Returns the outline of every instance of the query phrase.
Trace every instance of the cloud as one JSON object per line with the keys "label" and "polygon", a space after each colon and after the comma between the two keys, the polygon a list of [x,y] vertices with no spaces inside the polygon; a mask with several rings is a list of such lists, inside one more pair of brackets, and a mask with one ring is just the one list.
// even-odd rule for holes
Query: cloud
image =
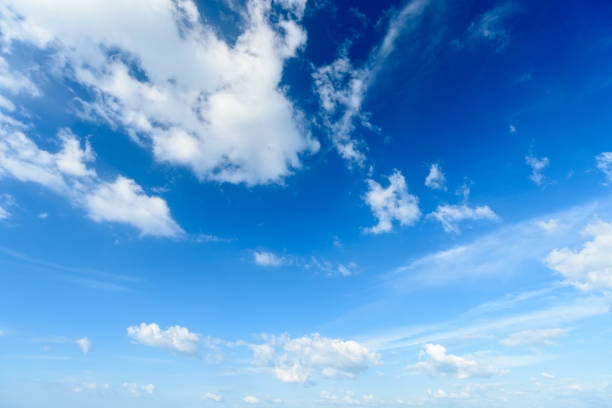
{"label": "cloud", "polygon": [[568,248],[554,249],[544,260],[546,265],[563,276],[568,284],[572,285],[581,290],[594,290],[599,289],[603,290],[612,288],[612,224],[600,221],[589,225],[582,231],[583,235],[593,237],[593,240],[585,242],[580,251],[574,251]]}
{"label": "cloud", "polygon": [[367,233],[377,234],[391,231],[393,227],[393,220],[398,221],[401,226],[408,226],[413,224],[421,217],[421,212],[418,206],[418,198],[408,193],[406,183],[404,178],[400,171],[396,170],[388,177],[389,185],[385,188],[372,179],[367,180],[368,187],[368,191],[364,197],[364,199],[378,220],[378,224],[372,227],[363,229]]}
{"label": "cloud", "polygon": [[223,398],[222,395],[209,392],[207,392],[203,397],[202,395],[202,399],[207,400],[218,402],[222,401]]}
{"label": "cloud", "polygon": [[596,157],[597,167],[599,170],[603,172],[605,176],[608,183],[612,182],[612,152],[602,152]]}
{"label": "cloud", "polygon": [[465,391],[455,392],[448,392],[441,389],[434,390],[436,391],[427,390],[427,394],[431,397],[435,399],[465,399],[470,398],[470,394]]}
{"label": "cloud", "polygon": [[288,261],[284,258],[278,256],[270,252],[262,251],[257,251],[253,253],[254,257],[255,264],[266,267],[273,266],[271,267],[281,266]]}
{"label": "cloud", "polygon": [[[39,96],[40,92],[30,79],[21,73],[13,71],[6,60],[0,56],[0,89],[8,92],[14,95],[24,93],[33,96]],[[1,97],[5,104],[4,108],[10,111],[14,110],[14,106],[3,97]]]}
{"label": "cloud", "polygon": [[123,382],[122,387],[134,397],[140,397],[144,393],[151,395],[155,391],[155,387],[153,384],[143,385],[139,385],[135,383]]}
{"label": "cloud", "polygon": [[[306,41],[306,33],[299,24],[305,5],[303,0],[249,0],[243,14],[242,31],[235,41],[227,42],[199,14],[196,4],[191,0],[160,0],[153,6],[147,1],[126,2],[119,0],[79,2],[62,0],[42,4],[35,0],[13,0],[0,9],[0,27],[6,26],[2,36],[5,47],[19,41],[45,50],[67,76],[89,90],[94,97],[80,101],[82,117],[94,120],[102,120],[127,132],[140,146],[150,147],[156,161],[190,169],[200,180],[253,184],[279,183],[301,165],[301,155],[318,151],[319,145],[305,128],[300,115],[280,86],[285,62],[296,55]],[[45,35],[32,35],[33,31]]]}
{"label": "cloud", "polygon": [[532,171],[531,175],[528,177],[537,185],[541,185],[543,181],[544,176],[542,174],[542,170],[549,165],[549,159],[546,157],[539,159],[533,156],[534,155],[530,155],[525,157],[526,163],[531,167]]}
{"label": "cloud", "polygon": [[547,379],[555,379],[555,376],[551,374],[544,372],[543,373],[542,371],[541,376]]}
{"label": "cloud", "polygon": [[555,218],[551,218],[551,219],[545,221],[541,220],[536,222],[536,225],[549,234],[552,234],[559,231],[562,227],[562,226],[559,222],[559,220]]}
{"label": "cloud", "polygon": [[86,391],[107,390],[110,388],[109,384],[84,383],[79,385],[72,388],[71,391],[77,393],[83,392]]}
{"label": "cloud", "polygon": [[0,220],[10,218],[11,214],[7,208],[17,206],[17,203],[15,199],[12,195],[8,194],[0,194]]}
{"label": "cloud", "polygon": [[467,32],[469,41],[487,41],[495,45],[498,51],[504,48],[510,41],[509,33],[505,25],[506,20],[518,11],[517,5],[509,1],[483,13],[479,18],[471,23]]}
{"label": "cloud", "polygon": [[527,330],[511,334],[510,336],[500,341],[500,344],[509,347],[514,347],[528,345],[551,345],[553,339],[565,333],[563,329],[558,328],[549,329]]}
{"label": "cloud", "polygon": [[314,377],[333,378],[352,378],[359,373],[367,370],[370,364],[380,364],[380,359],[379,355],[360,344],[351,340],[346,341],[324,337],[317,334],[292,339],[287,336],[274,337],[266,344],[249,346],[254,354],[254,365],[268,367],[275,377],[285,383],[306,383]]}
{"label": "cloud", "polygon": [[389,55],[393,52],[396,40],[401,33],[409,28],[408,23],[422,14],[429,1],[425,0],[413,0],[408,3],[391,17],[386,33],[381,43],[373,48],[365,62],[360,66],[354,66],[348,57],[349,51],[346,45],[341,49],[337,58],[329,64],[319,67],[313,74],[315,89],[319,97],[323,122],[330,135],[331,141],[341,157],[346,160],[349,166],[355,165],[363,167],[366,161],[365,151],[366,147],[364,142],[353,138],[352,134],[357,125],[378,133],[378,128],[371,124],[367,113],[362,112],[362,105],[368,91]]}
{"label": "cloud", "polygon": [[243,401],[248,404],[256,404],[260,402],[258,398],[254,396],[250,395],[243,397]]}
{"label": "cloud", "polygon": [[453,377],[460,379],[474,378],[478,377],[483,378],[487,378],[499,373],[499,371],[492,367],[478,362],[469,356],[459,356],[446,353],[446,348],[440,345],[432,344],[426,344],[419,354],[419,362],[407,368],[421,370],[433,375]]}
{"label": "cloud", "polygon": [[144,345],[152,347],[162,347],[178,353],[196,354],[200,340],[199,336],[195,333],[191,333],[188,329],[177,325],[170,327],[166,330],[161,330],[157,324],[153,323],[149,324],[142,323],[138,326],[130,326],[127,330],[128,336],[134,340]]}
{"label": "cloud", "polygon": [[68,197],[73,204],[86,210],[88,217],[97,222],[116,222],[130,225],[140,230],[141,235],[147,235],[163,237],[179,236],[183,231],[172,218],[166,202],[161,198],[147,195],[139,185],[132,180],[120,175],[112,182],[102,180],[88,164],[94,161],[95,156],[88,141],[83,144],[69,129],[63,129],[58,132],[57,141],[62,145],[58,152],[52,153],[41,149],[21,131],[9,125],[0,127],[0,178],[11,177],[23,182],[36,183]]}
{"label": "cloud", "polygon": [[430,166],[430,171],[425,180],[425,185],[430,188],[435,190],[439,190],[446,189],[445,185],[446,181],[446,178],[441,168],[438,164],[435,163]]}
{"label": "cloud", "polygon": [[458,233],[459,229],[458,224],[463,221],[470,220],[484,220],[495,221],[499,220],[499,216],[491,210],[489,206],[484,206],[470,207],[465,204],[459,205],[451,205],[446,204],[442,205],[439,205],[435,211],[427,215],[427,218],[433,218],[441,223],[444,231]]}
{"label": "cloud", "polygon": [[77,344],[83,353],[84,354],[88,354],[91,348],[91,341],[86,337],[84,337],[77,340],[76,341]]}

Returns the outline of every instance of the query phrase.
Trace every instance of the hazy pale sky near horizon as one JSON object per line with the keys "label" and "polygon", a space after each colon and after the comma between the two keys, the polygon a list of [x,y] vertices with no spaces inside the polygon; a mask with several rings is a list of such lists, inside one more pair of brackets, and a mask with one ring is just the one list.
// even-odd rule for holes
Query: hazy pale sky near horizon
{"label": "hazy pale sky near horizon", "polygon": [[0,408],[65,407],[407,407],[609,407],[612,403],[612,47],[612,4],[606,1],[567,2],[410,0],[406,1],[244,0],[0,0]]}

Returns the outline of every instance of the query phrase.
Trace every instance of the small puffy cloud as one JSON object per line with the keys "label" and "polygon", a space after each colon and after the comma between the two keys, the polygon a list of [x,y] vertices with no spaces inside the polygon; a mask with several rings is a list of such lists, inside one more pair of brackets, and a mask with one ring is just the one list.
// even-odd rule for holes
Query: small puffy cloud
{"label": "small puffy cloud", "polygon": [[96,222],[117,222],[133,226],[140,230],[141,234],[162,237],[182,235],[182,230],[171,217],[166,201],[159,197],[147,195],[136,182],[120,175],[112,182],[102,180],[88,164],[94,160],[95,156],[88,142],[83,143],[70,131],[66,129],[58,131],[57,141],[62,145],[58,152],[53,153],[40,149],[32,140],[19,130],[11,127],[1,127],[0,132],[0,178],[11,177],[23,182],[36,183],[68,197],[73,204],[86,210],[89,217]]}
{"label": "small puffy cloud", "polygon": [[612,183],[612,152],[603,152],[596,157],[597,167],[599,170],[603,172],[605,176],[607,181],[606,183]]}
{"label": "small puffy cloud", "polygon": [[77,393],[85,392],[86,391],[107,390],[110,388],[109,384],[86,383],[85,383],[79,385],[72,388],[71,391]]}
{"label": "small puffy cloud", "polygon": [[208,392],[206,394],[202,396],[202,399],[212,401],[218,402],[222,401],[223,398],[222,395],[214,393]]}
{"label": "small puffy cloud", "polygon": [[465,391],[453,392],[448,392],[442,389],[438,389],[434,391],[430,390],[427,390],[427,394],[431,397],[435,399],[466,399],[470,397],[470,394]]}
{"label": "small puffy cloud", "polygon": [[254,353],[254,364],[263,367],[268,367],[275,377],[285,383],[305,383],[315,376],[329,378],[352,378],[357,374],[366,370],[372,364],[379,364],[380,355],[369,350],[364,346],[354,341],[327,338],[316,334],[291,339],[285,335],[275,339],[267,344],[250,346]]}
{"label": "small puffy cloud", "polygon": [[608,289],[612,288],[612,223],[599,222],[589,225],[584,229],[583,234],[592,237],[592,241],[587,241],[579,252],[568,248],[554,249],[544,260],[545,264],[551,269],[561,274],[565,279],[566,283],[573,285],[578,289],[585,290]]}
{"label": "small puffy cloud", "polygon": [[546,221],[537,221],[536,224],[539,227],[548,234],[552,234],[558,231],[562,228],[561,224],[559,223],[559,219],[553,218]]}
{"label": "small puffy cloud", "polygon": [[439,190],[446,189],[445,184],[446,182],[446,178],[441,168],[438,164],[435,163],[431,165],[429,173],[425,180],[425,185],[430,188],[435,190]]}
{"label": "small puffy cloud", "polygon": [[150,395],[154,393],[155,387],[153,384],[141,385],[135,383],[123,382],[122,387],[134,397],[139,397],[144,394]]}
{"label": "small puffy cloud", "polygon": [[499,216],[488,206],[484,206],[470,207],[466,204],[458,205],[451,205],[445,204],[443,205],[439,205],[435,211],[427,215],[427,218],[433,218],[441,223],[444,231],[458,233],[459,229],[458,224],[463,221],[470,220],[484,220],[495,221],[499,220]]}
{"label": "small puffy cloud", "polygon": [[250,395],[243,397],[243,401],[248,404],[256,404],[260,402],[258,398],[254,396]]}
{"label": "small puffy cloud", "polygon": [[555,376],[551,374],[544,372],[542,372],[541,375],[543,378],[550,379],[555,379]]}
{"label": "small puffy cloud", "polygon": [[508,347],[512,347],[528,345],[552,345],[552,340],[564,333],[564,329],[556,328],[551,329],[527,330],[511,334],[510,336],[500,341],[500,344]]}
{"label": "small puffy cloud", "polygon": [[419,362],[413,365],[408,366],[409,369],[421,370],[433,375],[453,377],[460,379],[474,378],[476,377],[487,378],[499,373],[499,370],[475,360],[469,356],[459,356],[451,354],[447,354],[446,348],[440,345],[432,344],[427,344],[419,354]]}
{"label": "small puffy cloud", "polygon": [[88,354],[91,348],[91,341],[86,337],[84,337],[77,340],[76,341],[77,344],[83,353],[84,354]]}
{"label": "small puffy cloud", "polygon": [[48,217],[48,213],[44,212],[42,213],[41,213],[37,216],[41,219],[47,219]]}
{"label": "small puffy cloud", "polygon": [[197,352],[198,346],[200,339],[197,334],[189,332],[189,329],[179,326],[174,326],[170,327],[166,330],[161,330],[157,324],[153,323],[150,324],[142,323],[138,326],[130,326],[127,330],[128,336],[139,343],[152,347],[160,347],[181,353],[193,354]]}
{"label": "small puffy cloud", "polygon": [[278,256],[270,252],[264,251],[257,251],[253,253],[254,257],[255,264],[266,267],[273,266],[273,267],[280,266],[286,263],[286,259]]}
{"label": "small puffy cloud", "polygon": [[182,230],[171,217],[166,201],[159,197],[152,197],[147,195],[140,186],[130,179],[120,176],[113,182],[105,182],[83,197],[84,204],[90,218],[97,222],[119,222],[133,225],[140,230],[142,235],[162,236],[176,236],[182,233]]}
{"label": "small puffy cloud", "polygon": [[539,159],[533,156],[534,155],[525,156],[525,160],[528,166],[531,167],[532,171],[531,175],[528,177],[537,185],[541,185],[543,181],[544,175],[543,177],[542,172],[549,164],[549,159],[546,157]]}
{"label": "small puffy cloud", "polygon": [[418,198],[408,193],[407,186],[404,178],[400,171],[396,170],[388,177],[388,185],[385,189],[378,183],[372,179],[367,180],[369,189],[364,198],[364,199],[378,220],[378,224],[372,227],[363,229],[367,233],[377,234],[391,231],[393,227],[393,221],[397,221],[402,226],[407,226],[412,225],[421,217],[421,212],[418,206]]}
{"label": "small puffy cloud", "polygon": [[9,218],[10,216],[10,212],[1,206],[0,207],[0,220]]}
{"label": "small puffy cloud", "polygon": [[517,127],[511,124],[510,126],[509,124],[509,132],[512,134],[516,133],[517,129],[515,128]]}

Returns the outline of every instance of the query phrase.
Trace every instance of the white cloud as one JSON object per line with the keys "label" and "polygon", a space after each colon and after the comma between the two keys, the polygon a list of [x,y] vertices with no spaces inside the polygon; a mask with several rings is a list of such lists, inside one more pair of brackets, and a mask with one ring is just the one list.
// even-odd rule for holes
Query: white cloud
{"label": "white cloud", "polygon": [[[0,89],[10,92],[12,94],[26,93],[32,96],[38,96],[40,95],[39,91],[29,78],[18,72],[13,71],[6,60],[0,56]],[[4,101],[4,108],[10,111],[14,110],[12,103],[7,104]]]}
{"label": "white cloud", "polygon": [[365,63],[360,67],[354,67],[348,57],[348,50],[344,46],[336,60],[327,65],[319,67],[313,74],[315,89],[319,97],[324,125],[328,129],[333,144],[340,156],[348,162],[349,166],[355,165],[363,167],[366,160],[364,142],[353,138],[351,134],[357,124],[367,129],[378,131],[378,129],[370,123],[368,114],[362,112],[362,105],[368,91],[387,58],[393,52],[395,42],[401,32],[409,28],[407,23],[421,14],[429,2],[425,0],[414,0],[409,2],[390,19],[387,31],[381,43],[372,50]]}
{"label": "white cloud", "polygon": [[86,391],[107,390],[110,388],[109,384],[86,383],[85,383],[79,385],[72,388],[72,392],[78,393]]}
{"label": "white cloud", "polygon": [[250,395],[246,396],[243,399],[244,402],[250,404],[256,404],[260,402],[258,398],[254,396]]}
{"label": "white cloud", "polygon": [[270,252],[262,251],[257,251],[253,253],[254,257],[255,264],[266,267],[271,266],[275,267],[276,266],[280,266],[285,263],[286,263],[286,259],[278,256]]}
{"label": "white cloud", "polygon": [[48,217],[48,213],[44,212],[42,213],[41,213],[37,216],[41,219],[47,219]]}
{"label": "white cloud", "polygon": [[379,364],[380,356],[376,353],[371,351],[363,345],[351,340],[347,341],[323,337],[318,334],[292,339],[286,336],[272,338],[267,344],[250,346],[254,353],[254,364],[259,366],[268,367],[276,378],[283,382],[292,383],[306,383],[313,377],[336,378],[352,378],[359,373],[367,370],[370,364]]}
{"label": "white cloud", "polygon": [[500,341],[500,344],[508,347],[512,347],[528,345],[549,345],[553,344],[552,340],[557,337],[563,334],[564,330],[557,328],[550,329],[527,330],[515,333]]}
{"label": "white cloud", "polygon": [[438,389],[434,391],[427,390],[428,395],[433,398],[438,399],[466,399],[470,397],[470,394],[465,391],[453,392],[448,392],[442,389]]}
{"label": "white cloud", "polygon": [[536,221],[536,225],[542,229],[544,231],[549,234],[551,234],[559,231],[562,227],[563,226],[559,223],[559,219],[555,218],[552,218],[547,221]]}
{"label": "white cloud", "polygon": [[88,354],[91,348],[91,341],[86,337],[84,337],[77,340],[76,341],[77,344],[83,353],[84,354]]}
{"label": "white cloud", "polygon": [[531,167],[532,171],[531,175],[529,177],[535,184],[540,185],[542,184],[544,176],[542,174],[542,170],[549,165],[549,159],[546,157],[539,159],[533,156],[534,155],[530,155],[525,157],[526,163]]}
{"label": "white cloud", "polygon": [[363,229],[365,232],[375,234],[392,231],[393,225],[393,220],[398,221],[401,226],[408,226],[413,224],[421,217],[421,212],[418,206],[418,198],[408,193],[405,180],[400,171],[396,170],[388,177],[389,185],[385,188],[372,179],[367,180],[368,186],[368,191],[364,197],[365,202],[369,205],[376,218],[378,219],[378,224],[372,227]]}
{"label": "white cloud", "polygon": [[8,194],[0,194],[0,220],[10,218],[11,214],[8,209],[10,207],[16,206],[18,204],[17,203],[13,196],[12,196]]}
{"label": "white cloud", "polygon": [[568,283],[582,290],[608,289],[612,288],[612,223],[599,222],[588,225],[583,231],[583,235],[593,237],[593,240],[586,242],[580,251],[574,251],[569,248],[554,249],[544,260],[547,266],[562,275]]}
{"label": "white cloud", "polygon": [[[0,25],[5,48],[13,41],[23,41],[52,52],[54,62],[70,75],[70,79],[90,89],[96,98],[82,102],[84,117],[103,120],[120,127],[143,146],[150,146],[157,161],[189,168],[200,180],[253,184],[279,182],[301,166],[300,155],[317,151],[319,146],[305,129],[300,116],[280,86],[284,64],[306,43],[306,33],[299,24],[306,3],[302,0],[249,0],[242,16],[244,30],[231,45],[219,36],[215,28],[205,23],[192,0],[121,1],[117,0],[78,2],[62,0],[42,4],[35,0],[10,0],[2,9]],[[135,66],[146,78],[138,77],[132,71]],[[278,13],[278,7],[289,9],[289,14]]]}
{"label": "white cloud", "polygon": [[154,391],[156,387],[152,384],[144,385],[139,385],[135,383],[123,382],[122,386],[126,391],[130,393],[135,397],[140,397],[144,393],[151,395]]}
{"label": "white cloud", "polygon": [[612,182],[612,152],[602,152],[596,157],[597,167],[599,170],[603,172],[606,178],[608,183]]}
{"label": "white cloud", "polygon": [[468,33],[470,41],[479,40],[489,41],[496,45],[497,50],[504,48],[509,42],[509,34],[504,24],[507,19],[518,11],[514,3],[510,2],[500,5],[480,15],[476,21],[472,22],[468,29]]}
{"label": "white cloud", "polygon": [[555,376],[551,374],[544,372],[543,373],[542,371],[541,376],[547,379],[555,379]]}
{"label": "white cloud", "polygon": [[170,327],[166,330],[161,330],[157,324],[153,323],[149,324],[142,323],[138,326],[130,326],[127,330],[128,336],[138,342],[147,346],[166,348],[173,351],[181,353],[193,354],[197,352],[198,346],[200,339],[198,335],[189,331],[188,329],[180,326],[174,326]]}
{"label": "white cloud", "polygon": [[517,127],[511,124],[510,126],[509,124],[509,132],[512,134],[516,133],[517,129],[515,128]]}
{"label": "white cloud", "polygon": [[431,165],[429,173],[425,180],[425,185],[430,188],[435,190],[439,190],[446,189],[445,184],[446,182],[446,178],[441,168],[438,164],[435,163]]}
{"label": "white cloud", "polygon": [[11,177],[23,182],[31,182],[39,184],[68,197],[72,203],[86,210],[89,217],[97,222],[118,222],[133,226],[140,230],[141,235],[164,236],[179,236],[183,231],[172,218],[166,203],[162,198],[147,195],[140,186],[133,181],[120,175],[112,182],[102,180],[88,164],[94,160],[95,156],[87,140],[83,146],[75,134],[66,129],[58,131],[58,140],[61,146],[58,152],[52,153],[41,149],[21,131],[11,126],[2,126],[0,130],[0,177]]}
{"label": "white cloud", "polygon": [[495,221],[499,220],[499,216],[491,210],[489,206],[484,206],[470,207],[465,204],[459,205],[451,205],[446,204],[442,205],[439,205],[435,211],[427,215],[427,218],[434,218],[442,224],[443,229],[447,232],[453,232],[458,233],[459,229],[458,224],[463,221],[470,220],[484,220]]}
{"label": "white cloud", "polygon": [[209,392],[207,392],[202,398],[205,400],[209,400],[213,401],[218,402],[222,401],[223,398],[222,395]]}
{"label": "white cloud", "polygon": [[140,230],[142,235],[165,236],[175,236],[180,234],[183,230],[172,220],[166,201],[159,197],[151,197],[145,194],[143,189],[132,180],[119,176],[115,181],[102,183],[93,191],[85,195],[84,204],[90,218],[97,222],[105,221],[127,223],[136,227]]}
{"label": "white cloud", "polygon": [[499,370],[485,364],[478,362],[469,356],[459,356],[446,353],[446,348],[440,345],[432,344],[426,344],[419,354],[419,362],[407,368],[422,370],[430,374],[453,377],[460,379],[464,379],[478,377],[487,378],[499,373]]}

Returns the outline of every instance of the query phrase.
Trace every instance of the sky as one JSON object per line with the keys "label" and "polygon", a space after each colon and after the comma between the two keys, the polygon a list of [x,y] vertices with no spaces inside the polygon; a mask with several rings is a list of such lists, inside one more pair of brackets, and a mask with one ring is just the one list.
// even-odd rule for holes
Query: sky
{"label": "sky", "polygon": [[71,407],[444,407],[609,407],[612,403],[612,124],[612,4],[606,1],[569,2],[408,0],[373,1],[315,0],[0,0],[0,408]]}

